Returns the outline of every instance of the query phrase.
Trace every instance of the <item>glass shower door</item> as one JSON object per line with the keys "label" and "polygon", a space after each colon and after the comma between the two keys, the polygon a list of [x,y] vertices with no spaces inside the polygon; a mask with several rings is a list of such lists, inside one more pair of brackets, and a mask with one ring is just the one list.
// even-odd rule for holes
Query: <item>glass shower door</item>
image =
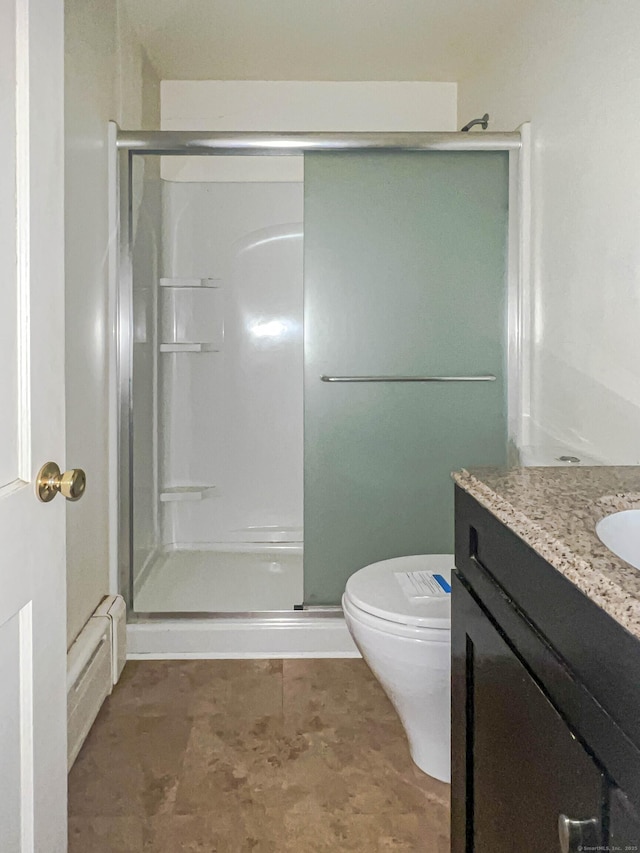
{"label": "glass shower door", "polygon": [[[453,549],[453,486],[449,473],[464,466],[504,464],[507,448],[506,363],[506,271],[508,200],[508,154],[504,152],[313,153],[305,156],[305,604],[338,604],[348,576],[370,562],[413,553],[451,553]],[[496,376],[494,381],[400,382],[327,381],[328,377],[374,377],[386,378]]]}

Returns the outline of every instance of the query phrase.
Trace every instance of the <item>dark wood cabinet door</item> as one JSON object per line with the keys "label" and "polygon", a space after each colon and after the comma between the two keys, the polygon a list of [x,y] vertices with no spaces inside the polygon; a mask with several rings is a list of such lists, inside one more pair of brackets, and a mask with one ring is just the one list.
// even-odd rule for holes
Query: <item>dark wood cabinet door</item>
{"label": "dark wood cabinet door", "polygon": [[[452,853],[561,853],[558,822],[561,815],[572,821],[584,821],[584,846],[602,844],[601,823],[605,790],[602,774],[503,635],[457,576],[453,581],[452,676],[452,743],[453,761],[452,804]],[[573,830],[569,853],[578,852],[580,840]]]}
{"label": "dark wood cabinet door", "polygon": [[636,805],[632,803],[620,789],[614,788],[611,793],[610,808],[610,835],[609,850],[624,853],[640,853],[640,811]]}

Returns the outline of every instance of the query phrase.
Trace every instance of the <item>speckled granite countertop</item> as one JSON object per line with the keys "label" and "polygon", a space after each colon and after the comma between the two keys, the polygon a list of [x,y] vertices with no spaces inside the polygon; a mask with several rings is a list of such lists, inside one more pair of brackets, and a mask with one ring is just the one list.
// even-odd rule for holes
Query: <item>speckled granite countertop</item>
{"label": "speckled granite countertop", "polygon": [[453,474],[454,481],[492,513],[626,629],[640,639],[640,572],[610,552],[596,536],[594,524],[604,516],[620,510],[640,508],[640,466],[620,467],[599,467],[491,468],[464,470]]}

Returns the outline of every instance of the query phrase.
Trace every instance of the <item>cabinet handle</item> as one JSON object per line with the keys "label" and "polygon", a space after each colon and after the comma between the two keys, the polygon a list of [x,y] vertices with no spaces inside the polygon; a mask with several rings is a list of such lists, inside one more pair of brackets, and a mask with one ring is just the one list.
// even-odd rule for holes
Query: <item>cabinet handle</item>
{"label": "cabinet handle", "polygon": [[599,823],[598,819],[594,818],[583,820],[577,820],[571,819],[564,814],[560,814],[558,818],[558,831],[561,853],[576,853],[584,847],[596,846],[599,842],[599,833],[598,831]]}

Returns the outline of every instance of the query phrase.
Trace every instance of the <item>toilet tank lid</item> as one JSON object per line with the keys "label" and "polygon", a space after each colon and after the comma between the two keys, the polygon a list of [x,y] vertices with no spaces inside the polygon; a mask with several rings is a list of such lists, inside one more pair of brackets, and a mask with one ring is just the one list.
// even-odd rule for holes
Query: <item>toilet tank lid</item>
{"label": "toilet tank lid", "polygon": [[[367,613],[394,622],[410,625],[450,630],[451,620],[451,595],[445,590],[450,584],[454,561],[453,555],[416,555],[393,558],[371,564],[356,572],[348,579],[345,592],[350,602]],[[430,595],[418,595],[429,591],[429,587],[433,588]],[[433,575],[439,576],[435,581],[430,581]],[[415,576],[415,572],[427,574]],[[406,578],[408,572],[412,577]]]}

